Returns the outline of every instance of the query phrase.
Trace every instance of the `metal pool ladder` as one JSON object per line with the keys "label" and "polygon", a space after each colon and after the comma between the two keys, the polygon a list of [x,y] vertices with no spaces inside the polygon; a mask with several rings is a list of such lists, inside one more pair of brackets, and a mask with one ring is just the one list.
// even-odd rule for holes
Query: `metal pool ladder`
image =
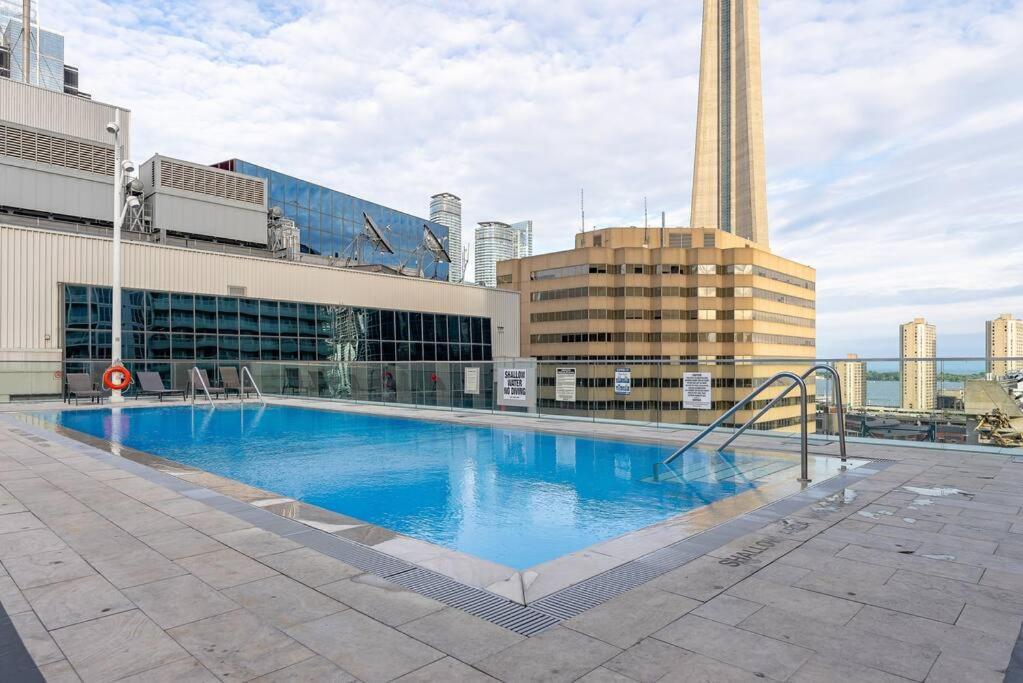
{"label": "metal pool ladder", "polygon": [[812,374],[818,371],[829,372],[833,380],[842,467],[846,467],[847,457],[844,408],[842,401],[840,374],[832,367],[827,365],[817,365],[810,368],[800,376],[788,371],[778,372],[741,400],[702,431],[694,438],[663,461],[654,464],[654,481],[658,480],[661,466],[667,466],[696,445],[769,387],[779,380],[788,380],[789,383],[785,390],[772,400],[732,434],[716,451],[721,452],[760,419],[769,410],[798,386],[800,393],[800,434],[801,472],[798,481],[805,483],[810,483],[808,468],[808,420],[806,379]]}
{"label": "metal pool ladder", "polygon": [[245,378],[248,377],[249,381],[262,404],[266,405],[265,399],[249,370],[247,366],[242,366],[241,373],[241,378],[239,395],[240,401],[244,402],[245,390]]}
{"label": "metal pool ladder", "polygon": [[191,398],[193,405],[195,402],[196,394],[195,390],[197,382],[200,385],[212,409],[217,409],[204,380],[197,366],[194,366],[191,371]]}

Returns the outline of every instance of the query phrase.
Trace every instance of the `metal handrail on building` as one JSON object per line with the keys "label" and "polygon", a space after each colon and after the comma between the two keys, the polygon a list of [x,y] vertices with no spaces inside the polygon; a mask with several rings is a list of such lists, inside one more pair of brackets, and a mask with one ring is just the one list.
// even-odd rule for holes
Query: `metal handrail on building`
{"label": "metal handrail on building", "polygon": [[[815,365],[804,372],[801,376],[804,381],[817,371],[826,371],[833,377],[834,391],[834,398],[836,407],[837,429],[839,436],[841,461],[844,469],[847,462],[847,456],[845,426],[845,413],[842,398],[840,374],[833,367],[826,365]],[[723,451],[745,431],[758,421],[772,408],[789,394],[796,384],[792,383],[788,387],[753,416],[718,448],[719,452]]]}
{"label": "metal handrail on building", "polygon": [[266,406],[266,401],[261,391],[255,381],[247,366],[242,366],[241,375],[241,388],[239,394],[240,401],[244,402],[245,390],[245,378],[248,377],[251,384],[262,404]]}
{"label": "metal handrail on building", "polygon": [[216,406],[197,366],[193,366],[191,373],[191,398],[193,405],[195,402],[196,395],[195,390],[197,380],[200,385],[208,400],[211,408],[215,410]]}
{"label": "metal handrail on building", "polygon": [[[798,386],[800,390],[800,436],[801,458],[801,475],[798,481],[805,483],[811,482],[808,471],[808,429],[807,390],[804,378],[792,372],[784,371],[775,374],[760,386],[737,403],[708,426],[695,437],[663,461],[654,465],[654,481],[659,480],[660,466],[668,466],[676,459],[695,446],[751,401],[776,382],[783,379],[790,379],[789,391],[794,386]],[[735,437],[750,427],[753,422],[749,422],[737,431]]]}

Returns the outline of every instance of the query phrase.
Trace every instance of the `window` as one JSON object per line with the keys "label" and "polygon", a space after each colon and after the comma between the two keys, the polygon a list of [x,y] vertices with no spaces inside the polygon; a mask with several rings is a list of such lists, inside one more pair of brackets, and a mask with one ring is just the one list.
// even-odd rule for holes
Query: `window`
{"label": "window", "polygon": [[711,298],[717,296],[717,288],[713,287],[698,287],[697,290],[697,297],[704,297]]}
{"label": "window", "polygon": [[[197,295],[124,289],[122,351],[124,360],[202,362],[212,369],[217,362],[272,360],[295,361],[320,361],[332,359],[339,346],[352,361],[401,360],[482,360],[492,358],[492,326],[489,318],[249,299],[232,296]],[[108,360],[110,351],[111,293],[104,287],[64,286],[64,358],[76,360]],[[170,365],[164,363],[158,367],[169,372]]]}

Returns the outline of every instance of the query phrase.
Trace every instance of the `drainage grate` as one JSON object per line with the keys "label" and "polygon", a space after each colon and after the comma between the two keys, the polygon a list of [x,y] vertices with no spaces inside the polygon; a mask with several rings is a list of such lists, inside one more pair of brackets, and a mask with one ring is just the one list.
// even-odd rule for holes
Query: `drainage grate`
{"label": "drainage grate", "polygon": [[558,623],[559,618],[507,600],[489,592],[468,586],[445,576],[429,570],[418,567],[404,573],[388,577],[389,581],[500,626],[524,636],[533,635]]}
{"label": "drainage grate", "polygon": [[[652,555],[660,556],[659,561],[648,561],[652,556],[628,562],[589,579],[535,601],[530,606],[534,609],[562,620],[569,619],[610,600],[698,557],[702,552],[683,542],[658,551]],[[670,560],[667,556],[669,550],[673,551]]]}
{"label": "drainage grate", "polygon": [[415,568],[415,565],[373,549],[335,536],[336,542],[332,542],[325,552],[332,556],[367,572],[386,578],[406,572]]}

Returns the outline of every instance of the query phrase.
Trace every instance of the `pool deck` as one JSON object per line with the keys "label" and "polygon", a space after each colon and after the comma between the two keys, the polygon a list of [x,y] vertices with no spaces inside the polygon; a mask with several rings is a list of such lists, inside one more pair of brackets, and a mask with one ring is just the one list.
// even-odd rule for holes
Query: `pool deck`
{"label": "pool deck", "polygon": [[[17,420],[9,411],[46,409],[44,404],[7,404],[0,417],[0,680],[97,681],[261,680],[266,681],[831,681],[1011,681],[1023,678],[1023,647],[1018,646],[1023,605],[1023,458],[984,452],[855,444],[850,456],[886,459],[885,467],[869,468],[834,494],[811,499],[779,521],[766,516],[735,539],[706,534],[701,553],[631,590],[529,636],[521,635],[317,551],[305,539],[319,531],[268,530],[242,503],[226,507],[199,484],[167,485],[136,462]],[[681,441],[692,432],[584,422],[544,421],[509,415],[469,415],[358,405],[355,410],[543,429],[601,437]],[[751,436],[740,445],[793,452],[794,441]],[[834,455],[835,443],[823,443],[814,452]]]}

